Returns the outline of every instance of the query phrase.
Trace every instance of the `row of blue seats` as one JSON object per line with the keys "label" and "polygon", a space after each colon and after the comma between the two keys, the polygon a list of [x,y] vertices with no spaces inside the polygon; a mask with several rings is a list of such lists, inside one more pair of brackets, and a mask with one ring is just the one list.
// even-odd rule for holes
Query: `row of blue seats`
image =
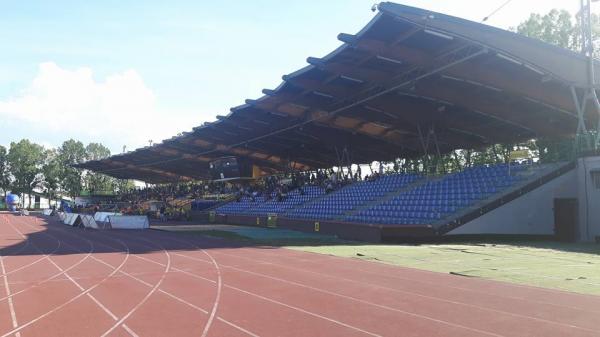
{"label": "row of blue seats", "polygon": [[407,194],[390,200],[391,203],[395,201],[412,200],[420,201],[420,200],[424,201],[429,200],[442,200],[442,201],[446,200],[467,199],[471,199],[471,195],[460,195],[438,194],[421,194],[417,195]]}
{"label": "row of blue seats", "polygon": [[400,207],[409,206],[441,206],[448,205],[456,200],[454,199],[412,199],[400,200],[396,199],[389,202],[380,204],[373,207],[388,206],[396,208]]}
{"label": "row of blue seats", "polygon": [[422,211],[424,210],[416,211],[382,211],[371,210],[360,214],[369,217],[377,217],[400,218],[404,218],[427,219],[440,219],[442,214],[441,212],[435,211]]}
{"label": "row of blue seats", "polygon": [[[383,223],[411,223],[426,221],[436,221],[447,215],[469,206],[480,200],[488,197],[493,194],[505,189],[520,180],[517,176],[509,175],[508,168],[504,165],[472,168],[459,173],[447,176],[440,180],[425,184],[383,203],[369,208],[347,218],[348,221]],[[520,167],[510,171],[514,173],[525,168]]]}
{"label": "row of blue seats", "polygon": [[296,206],[307,202],[314,198],[318,197],[324,194],[323,188],[316,186],[305,186],[301,194],[299,189],[289,192],[285,198],[280,201],[276,199],[276,192],[273,192],[272,198],[266,202],[264,198],[260,198],[258,203],[253,202],[246,197],[242,198],[241,202],[243,205],[233,209],[219,209],[217,210],[226,213],[235,212],[236,214],[245,215],[250,215],[263,216],[269,214],[283,214],[288,210]]}
{"label": "row of blue seats", "polygon": [[317,203],[310,204],[296,209],[286,215],[293,218],[312,218],[317,219],[324,216],[330,218],[341,216],[345,213],[360,206],[377,199],[390,192],[401,188],[423,177],[413,174],[396,174],[381,177],[375,181],[369,181],[359,182],[345,187],[338,191],[334,192]]}
{"label": "row of blue seats", "polygon": [[[521,167],[512,167],[510,176],[506,165],[473,167],[457,174],[449,175],[438,181],[431,182],[404,193],[383,203],[374,206],[344,219],[348,221],[399,224],[408,224],[433,222],[473,204],[518,182],[519,178],[512,174],[525,169]],[[238,203],[231,203],[217,209],[240,214],[263,215],[270,213],[276,213],[290,218],[322,220],[338,219],[345,214],[363,205],[378,199],[394,190],[398,190],[423,177],[412,174],[397,174],[384,176],[373,182],[360,182],[347,186],[324,197],[322,189],[312,188],[305,190],[305,195],[300,195],[294,191],[289,193],[287,199],[280,202],[259,200],[253,202],[245,198]],[[322,197],[319,201],[310,203],[316,197]]]}
{"label": "row of blue seats", "polygon": [[295,219],[300,219],[319,220],[331,220],[335,218],[332,214],[324,213],[316,213],[310,212],[312,213],[295,213],[293,217]]}
{"label": "row of blue seats", "polygon": [[356,216],[350,216],[345,219],[346,221],[351,222],[367,223],[382,224],[410,225],[428,224],[431,221],[428,219],[404,218],[379,217]]}
{"label": "row of blue seats", "polygon": [[195,200],[191,202],[191,209],[199,211],[207,209],[216,206],[218,203],[218,201],[210,200]]}
{"label": "row of blue seats", "polygon": [[451,213],[455,212],[457,208],[456,206],[436,205],[400,205],[402,206],[394,205],[385,205],[377,205],[369,209],[376,211],[425,211],[427,212],[438,211],[442,213]]}
{"label": "row of blue seats", "polygon": [[392,218],[415,219],[421,219],[436,220],[442,218],[442,213],[438,212],[403,212],[381,211],[378,212],[374,211],[369,211],[365,213],[361,213],[361,216],[365,217],[378,218]]}

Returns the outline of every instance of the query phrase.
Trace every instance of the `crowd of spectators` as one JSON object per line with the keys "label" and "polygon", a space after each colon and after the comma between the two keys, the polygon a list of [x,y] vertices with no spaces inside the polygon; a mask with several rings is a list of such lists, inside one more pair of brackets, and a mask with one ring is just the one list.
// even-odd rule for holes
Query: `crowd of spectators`
{"label": "crowd of spectators", "polygon": [[[252,201],[256,201],[257,197],[262,197],[267,201],[273,199],[277,201],[284,201],[289,192],[296,189],[303,195],[305,186],[318,186],[323,188],[326,193],[330,193],[351,183],[363,180],[361,169],[359,166],[355,172],[329,169],[318,170],[310,172],[296,172],[288,174],[269,176],[255,183],[246,185],[238,185],[237,191],[235,199],[239,202],[243,197],[247,197]],[[365,175],[364,180],[369,181],[375,181],[384,173],[383,172],[374,172],[370,175]]]}
{"label": "crowd of spectators", "polygon": [[85,207],[76,206],[79,212],[113,211],[125,214],[146,214],[162,219],[179,219],[189,217],[189,207],[183,207],[192,200],[198,200],[215,198],[221,200],[233,199],[239,201],[246,197],[255,202],[259,197],[263,200],[269,200],[284,201],[290,192],[297,189],[302,195],[306,186],[318,186],[324,189],[325,193],[331,193],[349,184],[359,181],[375,181],[384,173],[382,165],[379,172],[373,172],[369,175],[362,176],[361,167],[354,171],[348,169],[344,170],[323,169],[307,172],[297,172],[268,176],[254,180],[231,182],[190,182],[149,186],[129,190],[110,200],[100,201]]}
{"label": "crowd of spectators", "polygon": [[215,182],[188,182],[182,183],[159,185],[140,188],[135,188],[125,192],[120,195],[120,201],[147,201],[149,200],[166,202],[175,199],[197,199],[212,196],[224,195],[233,193],[236,189],[230,184]]}

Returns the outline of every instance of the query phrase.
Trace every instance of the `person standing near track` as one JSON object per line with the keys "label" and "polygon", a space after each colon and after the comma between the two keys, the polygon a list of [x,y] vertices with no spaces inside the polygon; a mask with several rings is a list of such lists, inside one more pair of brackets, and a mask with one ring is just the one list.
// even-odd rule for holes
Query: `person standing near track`
{"label": "person standing near track", "polygon": [[166,217],[165,213],[166,209],[164,204],[162,204],[159,210],[160,216],[160,221],[164,222],[166,221]]}

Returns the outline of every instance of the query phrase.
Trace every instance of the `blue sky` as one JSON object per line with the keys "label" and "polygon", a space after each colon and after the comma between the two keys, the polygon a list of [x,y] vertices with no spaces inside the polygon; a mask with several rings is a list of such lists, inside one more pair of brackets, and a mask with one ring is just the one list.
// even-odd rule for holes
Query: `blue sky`
{"label": "blue sky", "polygon": [[[72,138],[105,143],[115,152],[120,152],[123,145],[130,149],[145,145],[151,139],[155,142],[214,119],[215,115],[228,113],[229,108],[243,103],[244,99],[260,97],[262,88],[274,88],[280,83],[282,75],[303,67],[307,56],[323,56],[340,44],[335,38],[339,32],[355,33],[375,15],[369,10],[374,1],[355,0],[293,1],[258,0],[252,1],[35,1],[0,1],[0,40],[3,46],[0,58],[0,144],[7,145],[12,141],[27,138],[48,146],[58,146],[64,139]],[[503,28],[515,26],[532,12],[544,13],[555,7],[575,10],[579,0],[515,0],[487,23]],[[446,1],[414,0],[401,3],[438,11],[478,21],[505,1],[501,0],[472,1],[462,0]]]}

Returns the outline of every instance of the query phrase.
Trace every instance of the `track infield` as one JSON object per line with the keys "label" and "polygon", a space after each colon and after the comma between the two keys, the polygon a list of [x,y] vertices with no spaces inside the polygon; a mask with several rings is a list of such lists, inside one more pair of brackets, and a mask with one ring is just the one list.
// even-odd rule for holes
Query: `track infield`
{"label": "track infield", "polygon": [[428,336],[599,336],[600,297],[505,283],[388,265],[369,261],[324,255],[282,248],[249,246],[226,240],[157,231],[89,231],[68,227],[48,218],[14,216],[0,213],[0,336]]}

